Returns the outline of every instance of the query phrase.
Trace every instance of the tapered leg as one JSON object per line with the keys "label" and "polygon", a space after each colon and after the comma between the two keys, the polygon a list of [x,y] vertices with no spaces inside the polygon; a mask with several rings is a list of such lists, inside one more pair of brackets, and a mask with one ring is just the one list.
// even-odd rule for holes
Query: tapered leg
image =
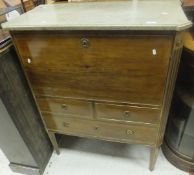
{"label": "tapered leg", "polygon": [[60,153],[57,141],[55,135],[55,133],[53,132],[49,132],[48,130],[48,134],[52,144],[57,154],[59,155]]}
{"label": "tapered leg", "polygon": [[149,167],[150,171],[153,171],[155,166],[158,155],[160,148],[161,147],[153,147],[151,148],[150,157],[150,163]]}

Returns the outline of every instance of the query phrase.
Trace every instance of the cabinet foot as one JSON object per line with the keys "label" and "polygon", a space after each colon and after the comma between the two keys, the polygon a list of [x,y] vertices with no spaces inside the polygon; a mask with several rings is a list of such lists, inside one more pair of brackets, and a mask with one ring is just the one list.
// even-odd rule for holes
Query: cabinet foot
{"label": "cabinet foot", "polygon": [[153,171],[155,167],[156,162],[160,148],[161,147],[152,147],[151,149],[150,156],[150,160],[149,167],[150,171]]}
{"label": "cabinet foot", "polygon": [[55,135],[55,133],[53,132],[49,132],[48,130],[48,134],[52,144],[57,154],[59,155],[60,153],[57,141]]}

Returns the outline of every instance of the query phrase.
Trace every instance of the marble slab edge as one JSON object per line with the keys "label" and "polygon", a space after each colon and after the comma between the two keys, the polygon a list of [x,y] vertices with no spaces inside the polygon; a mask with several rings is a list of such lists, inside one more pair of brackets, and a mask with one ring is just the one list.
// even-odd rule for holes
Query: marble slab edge
{"label": "marble slab edge", "polygon": [[39,26],[14,26],[10,27],[6,25],[2,24],[2,28],[11,31],[41,31],[39,30],[43,31],[62,30],[66,30],[70,31],[70,30],[74,31],[79,30],[116,30],[120,31],[124,30],[138,31],[182,31],[192,27],[192,22],[188,21],[187,23],[177,26],[176,25],[168,26],[163,25],[161,26],[157,25],[159,26],[43,26],[45,27]]}

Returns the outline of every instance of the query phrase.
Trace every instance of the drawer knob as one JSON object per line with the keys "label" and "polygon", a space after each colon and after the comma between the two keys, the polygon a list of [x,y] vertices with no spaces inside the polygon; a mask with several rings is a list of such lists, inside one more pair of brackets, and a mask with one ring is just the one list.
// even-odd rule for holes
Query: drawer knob
{"label": "drawer knob", "polygon": [[69,109],[68,108],[66,104],[62,104],[61,107],[65,110]]}
{"label": "drawer knob", "polygon": [[135,132],[133,130],[127,129],[126,134],[129,135],[133,135]]}
{"label": "drawer knob", "polygon": [[69,127],[70,124],[65,122],[63,122],[63,126],[65,127]]}
{"label": "drawer knob", "polygon": [[123,118],[128,117],[130,116],[130,112],[128,111],[124,111],[123,116],[125,117]]}
{"label": "drawer knob", "polygon": [[99,128],[100,127],[96,126],[95,125],[94,130],[98,130]]}
{"label": "drawer knob", "polygon": [[88,48],[90,45],[89,39],[85,38],[82,38],[81,40],[81,44],[83,48]]}

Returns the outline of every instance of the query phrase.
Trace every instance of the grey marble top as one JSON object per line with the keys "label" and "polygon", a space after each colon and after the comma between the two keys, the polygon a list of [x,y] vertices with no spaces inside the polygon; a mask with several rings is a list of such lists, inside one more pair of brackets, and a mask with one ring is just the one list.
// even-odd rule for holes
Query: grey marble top
{"label": "grey marble top", "polygon": [[3,24],[2,25],[3,28],[11,30],[169,30],[180,31],[189,28],[192,24],[186,17],[181,7],[180,0],[129,0],[131,1],[109,2],[99,2],[69,3],[59,4],[41,5],[30,11],[22,15]]}

